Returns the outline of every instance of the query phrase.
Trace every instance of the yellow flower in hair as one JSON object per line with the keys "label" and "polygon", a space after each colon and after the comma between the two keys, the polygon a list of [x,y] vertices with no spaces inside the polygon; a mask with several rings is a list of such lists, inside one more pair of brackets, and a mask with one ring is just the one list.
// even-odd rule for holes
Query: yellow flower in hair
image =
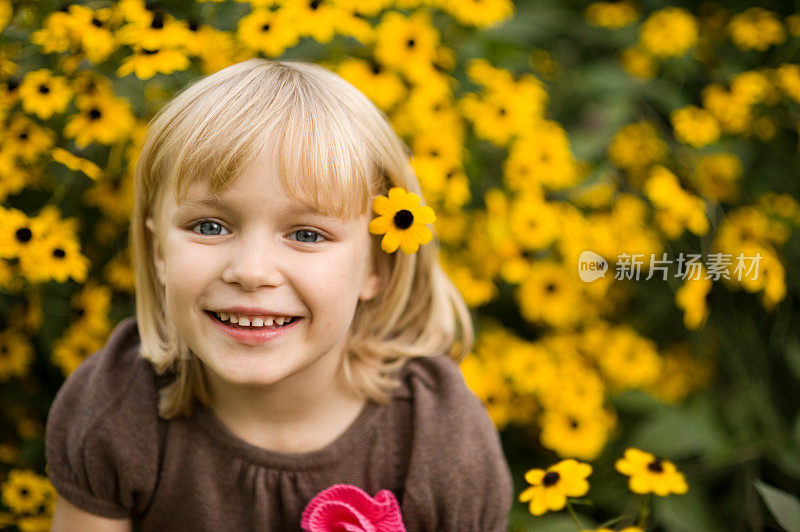
{"label": "yellow flower in hair", "polygon": [[388,196],[380,196],[375,198],[373,202],[373,209],[379,216],[373,219],[369,225],[369,232],[377,235],[384,234],[381,244],[382,249],[388,253],[394,253],[399,247],[404,253],[411,254],[417,252],[419,246],[431,242],[432,234],[429,228],[424,225],[435,222],[436,216],[432,208],[420,205],[421,199],[417,194],[410,193],[399,187],[394,187],[388,192]]}

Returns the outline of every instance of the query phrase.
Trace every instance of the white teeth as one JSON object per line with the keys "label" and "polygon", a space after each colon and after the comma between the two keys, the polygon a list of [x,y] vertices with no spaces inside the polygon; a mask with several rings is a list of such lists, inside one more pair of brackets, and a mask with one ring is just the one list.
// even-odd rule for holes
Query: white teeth
{"label": "white teeth", "polygon": [[251,322],[250,317],[241,316],[234,314],[221,313],[215,313],[220,319],[222,321],[228,321],[233,324],[237,324],[241,326],[270,327],[274,324],[280,326],[291,321],[291,317],[254,317]]}

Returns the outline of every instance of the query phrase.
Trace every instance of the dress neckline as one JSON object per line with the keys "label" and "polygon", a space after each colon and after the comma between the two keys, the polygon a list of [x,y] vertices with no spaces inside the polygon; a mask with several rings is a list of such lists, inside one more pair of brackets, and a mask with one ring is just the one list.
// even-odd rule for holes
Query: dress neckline
{"label": "dress neckline", "polygon": [[269,467],[290,470],[301,470],[315,468],[336,462],[345,454],[351,454],[363,447],[369,446],[375,434],[375,425],[382,406],[368,399],[359,414],[338,438],[323,448],[313,451],[301,453],[290,453],[266,449],[245,441],[231,431],[216,415],[211,409],[203,405],[199,405],[192,416],[200,427],[212,438],[222,445],[234,451],[246,460]]}

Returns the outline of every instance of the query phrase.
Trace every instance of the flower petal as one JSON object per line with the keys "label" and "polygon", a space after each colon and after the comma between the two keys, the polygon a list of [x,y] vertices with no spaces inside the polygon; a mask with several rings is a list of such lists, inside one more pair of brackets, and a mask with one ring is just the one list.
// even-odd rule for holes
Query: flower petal
{"label": "flower petal", "polygon": [[393,216],[396,210],[393,204],[390,199],[384,196],[377,196],[373,201],[373,209],[377,214],[385,216]]}
{"label": "flower petal", "polygon": [[412,254],[417,252],[419,248],[419,242],[413,236],[410,231],[404,231],[402,235],[400,246],[402,251],[407,254]]}
{"label": "flower petal", "polygon": [[400,245],[402,237],[402,232],[392,229],[387,232],[383,238],[381,243],[381,247],[384,251],[388,253],[392,253],[396,251]]}
{"label": "flower petal", "polygon": [[370,221],[369,226],[369,232],[372,234],[384,234],[392,228],[393,226],[392,218],[388,216],[380,216]]}
{"label": "flower petal", "polygon": [[420,206],[414,211],[415,221],[422,224],[434,223],[436,220],[436,216],[434,211],[431,207],[427,206]]}

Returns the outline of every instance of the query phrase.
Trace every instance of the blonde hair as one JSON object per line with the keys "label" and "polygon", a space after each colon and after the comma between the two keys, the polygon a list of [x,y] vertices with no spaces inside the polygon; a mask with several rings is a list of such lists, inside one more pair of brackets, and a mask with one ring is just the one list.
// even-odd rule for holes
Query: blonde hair
{"label": "blonde hair", "polygon": [[[195,400],[208,405],[210,398],[201,363],[179,336],[166,315],[164,290],[156,275],[151,237],[146,228],[147,218],[158,218],[164,194],[171,191],[179,201],[196,179],[207,179],[211,193],[217,194],[231,186],[265,146],[275,154],[275,169],[288,195],[322,212],[342,217],[370,212],[372,198],[396,186],[423,195],[410,163],[408,149],[393,131],[386,118],[360,91],[331,71],[315,64],[251,59],[225,68],[190,85],[162,108],[152,121],[136,168],[131,232],[136,282],[136,314],[141,341],[141,355],[152,363],[158,373],[175,372],[174,380],[159,391],[159,414],[166,418],[190,414]],[[370,301],[360,301],[356,310],[343,363],[345,382],[356,395],[384,404],[398,383],[393,373],[409,358],[446,354],[460,361],[472,347],[473,329],[469,313],[462,297],[440,267],[438,243],[435,239],[415,254],[387,254],[373,241],[373,264],[381,280],[382,291]]]}

